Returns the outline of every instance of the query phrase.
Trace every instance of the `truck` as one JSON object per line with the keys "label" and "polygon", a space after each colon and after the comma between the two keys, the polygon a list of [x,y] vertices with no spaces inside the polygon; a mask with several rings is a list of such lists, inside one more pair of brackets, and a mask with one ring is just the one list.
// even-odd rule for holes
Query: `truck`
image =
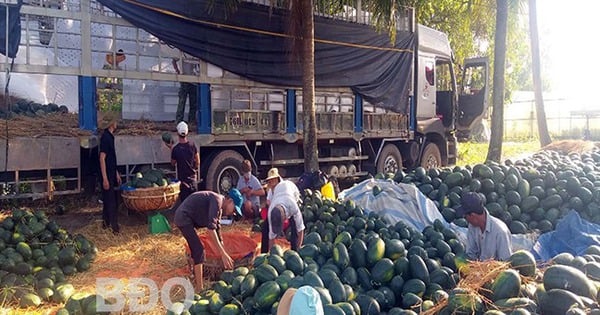
{"label": "truck", "polygon": [[[301,63],[290,48],[289,11],[261,0],[241,1],[233,11],[216,1],[189,1],[27,0],[5,6],[6,20],[19,26],[3,29],[7,45],[3,53],[10,55],[11,42],[19,48],[12,58],[1,56],[0,71],[10,74],[9,91],[25,90],[41,90],[45,101],[66,104],[77,116],[75,128],[84,133],[70,136],[48,134],[6,137],[0,141],[1,198],[36,198],[93,191],[97,180],[99,98],[107,91],[122,98],[121,117],[126,123],[115,138],[118,163],[125,180],[147,167],[171,170],[169,149],[162,142],[160,133],[166,130],[174,133],[179,82],[191,82],[197,86],[197,118],[189,137],[199,148],[201,160],[199,172],[201,189],[225,192],[238,182],[242,160],[250,160],[258,177],[262,179],[270,168],[277,167],[284,177],[296,178],[304,172],[302,86]],[[479,122],[487,109],[488,64],[485,58],[466,60],[462,66],[462,83],[460,89],[448,36],[443,33],[415,22],[413,9],[407,8],[398,13],[395,38],[374,28],[370,14],[362,10],[359,0],[355,6],[346,6],[334,12],[315,12],[315,98],[319,167],[328,175],[343,179],[378,173],[394,173],[403,169],[440,167],[455,164],[457,156],[457,138],[468,134],[473,125]],[[172,59],[184,59],[197,65],[195,74],[177,74],[172,67]],[[127,133],[129,122],[137,122],[151,130],[149,134]]]}

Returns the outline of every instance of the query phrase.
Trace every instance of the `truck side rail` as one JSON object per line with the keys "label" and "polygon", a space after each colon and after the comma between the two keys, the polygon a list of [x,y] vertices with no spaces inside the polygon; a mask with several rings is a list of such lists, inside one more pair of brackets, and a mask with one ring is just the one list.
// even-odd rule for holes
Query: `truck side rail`
{"label": "truck side rail", "polygon": [[214,110],[212,117],[212,130],[215,135],[222,134],[234,134],[257,133],[263,133],[278,132],[282,129],[281,124],[282,118],[280,118],[282,113],[277,111],[259,110]]}
{"label": "truck side rail", "polygon": [[75,137],[22,137],[11,139],[7,145],[5,139],[0,140],[0,167],[1,171],[0,184],[3,191],[0,192],[0,199],[19,197],[20,198],[40,198],[47,196],[67,194],[79,192],[81,188],[81,173],[79,151],[79,139]]}

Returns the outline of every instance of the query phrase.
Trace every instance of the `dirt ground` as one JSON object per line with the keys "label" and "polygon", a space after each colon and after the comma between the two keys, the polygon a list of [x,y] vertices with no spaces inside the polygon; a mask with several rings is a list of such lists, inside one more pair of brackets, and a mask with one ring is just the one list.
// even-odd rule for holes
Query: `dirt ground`
{"label": "dirt ground", "polygon": [[[63,197],[52,202],[22,202],[19,206],[25,206],[32,209],[42,209],[62,227],[72,234],[82,234],[95,243],[98,249],[98,254],[90,270],[70,276],[67,281],[75,286],[76,292],[96,293],[96,282],[98,278],[118,278],[125,287],[131,278],[148,278],[154,281],[160,290],[167,280],[176,277],[189,278],[190,274],[185,253],[185,241],[177,229],[172,225],[172,233],[150,234],[148,230],[148,214],[129,211],[123,207],[120,208],[119,217],[121,232],[118,236],[101,228],[101,206],[96,198]],[[0,308],[0,314],[53,314],[62,305],[46,304],[36,309],[19,309],[12,305],[5,305]],[[259,247],[260,234],[251,232],[252,220],[234,222],[229,226],[223,226],[223,233],[233,233],[245,235],[256,241]],[[173,302],[181,300],[185,292],[180,288],[175,288],[169,292]],[[161,304],[148,314],[165,314],[165,307]],[[63,215],[54,214],[60,205],[66,210]],[[284,247],[290,247],[285,240],[278,243]],[[209,270],[209,275],[216,276],[213,271]],[[170,213],[165,213],[167,218],[171,218]],[[120,314],[128,314],[127,309]],[[2,208],[9,208],[5,203]]]}

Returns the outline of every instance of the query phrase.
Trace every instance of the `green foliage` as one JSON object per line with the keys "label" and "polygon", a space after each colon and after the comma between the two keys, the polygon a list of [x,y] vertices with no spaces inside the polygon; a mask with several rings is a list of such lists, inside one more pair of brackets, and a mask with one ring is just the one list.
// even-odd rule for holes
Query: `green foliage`
{"label": "green foliage", "polygon": [[[458,148],[458,159],[456,165],[464,166],[467,165],[473,165],[484,162],[486,158],[489,144],[487,143],[482,143],[466,142],[464,143],[459,143]],[[503,155],[502,160],[518,158],[536,152],[541,148],[538,140],[530,140],[529,141],[517,142],[504,142],[502,153]]]}
{"label": "green foliage", "polygon": [[106,78],[99,78],[99,85],[106,88],[98,88],[97,93],[97,105],[99,110],[103,112],[121,112],[123,102],[122,79]]}
{"label": "green foliage", "polygon": [[450,42],[455,54],[455,60],[460,63],[466,58],[478,55],[492,55],[485,49],[486,43],[493,42],[495,14],[495,1],[485,0],[458,1],[448,0],[434,1],[416,0],[412,2],[416,9],[417,21],[422,24],[433,28],[448,34]]}

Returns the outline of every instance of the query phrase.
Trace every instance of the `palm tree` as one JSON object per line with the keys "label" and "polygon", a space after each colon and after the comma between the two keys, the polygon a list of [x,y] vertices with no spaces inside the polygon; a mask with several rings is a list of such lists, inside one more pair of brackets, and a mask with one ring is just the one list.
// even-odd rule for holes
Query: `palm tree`
{"label": "palm tree", "polygon": [[[301,41],[301,45],[295,45],[292,47],[301,47],[302,69],[303,69],[302,104],[304,121],[303,136],[304,166],[305,172],[314,172],[319,170],[316,125],[315,100],[314,37],[314,10],[315,4],[314,0],[291,0],[291,15],[290,20],[292,35],[295,39]],[[394,1],[384,0],[358,0],[357,4],[370,8],[377,21],[378,26],[388,30],[392,41],[395,35],[396,23],[396,9],[404,3],[408,3],[408,0],[398,0]],[[330,8],[340,8],[344,5],[350,3],[354,3],[354,1],[334,0],[325,1]],[[299,54],[296,50],[292,55]]]}
{"label": "palm tree", "polygon": [[506,45],[508,18],[508,0],[496,0],[496,28],[495,35],[494,58],[493,89],[492,96],[493,106],[492,110],[491,133],[490,142],[487,156],[487,160],[492,161],[500,162],[502,154],[503,126],[504,110],[504,92],[505,82],[504,77],[505,73]]}
{"label": "palm tree", "polygon": [[529,0],[529,19],[532,65],[533,84],[535,96],[535,104],[538,127],[539,140],[542,147],[547,145],[552,142],[548,129],[543,98],[542,89],[539,43],[538,35],[537,16],[536,0]]}
{"label": "palm tree", "polygon": [[302,70],[303,75],[302,84],[302,103],[304,124],[303,133],[304,168],[305,172],[315,172],[319,170],[317,139],[316,126],[315,97],[315,71],[314,67],[315,63],[314,54],[314,0],[292,0],[292,19],[291,23],[299,23],[301,27],[299,31],[300,35],[292,34],[301,40]]}

